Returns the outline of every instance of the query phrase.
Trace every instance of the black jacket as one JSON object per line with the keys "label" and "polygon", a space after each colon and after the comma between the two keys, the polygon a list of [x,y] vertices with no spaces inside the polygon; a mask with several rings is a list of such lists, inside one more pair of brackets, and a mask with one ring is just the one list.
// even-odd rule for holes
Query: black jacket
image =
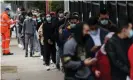
{"label": "black jacket", "polygon": [[51,41],[55,42],[55,27],[51,24],[53,23],[50,23],[46,22],[45,24],[44,22],[43,28],[43,32],[44,42],[48,42],[48,39],[53,40]]}
{"label": "black jacket", "polygon": [[126,77],[129,73],[129,65],[127,53],[128,53],[127,50],[128,52],[128,48],[130,45],[129,40],[120,39],[116,34],[114,35],[113,36],[107,43],[105,47],[105,49],[107,53],[110,63],[111,67],[112,78],[114,78],[111,80],[127,80],[125,79]]}
{"label": "black jacket", "polygon": [[[91,36],[89,34],[87,44],[88,48],[87,52],[89,57],[94,57],[95,55],[95,53],[93,52],[91,52],[92,47],[94,46],[94,42]],[[101,44],[105,43],[104,42],[104,39],[105,37],[108,33],[108,31],[104,29],[100,28],[100,36]]]}

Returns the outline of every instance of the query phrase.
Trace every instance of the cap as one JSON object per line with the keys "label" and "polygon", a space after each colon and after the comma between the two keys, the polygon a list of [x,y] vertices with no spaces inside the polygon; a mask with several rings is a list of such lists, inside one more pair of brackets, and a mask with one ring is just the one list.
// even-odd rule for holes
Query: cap
{"label": "cap", "polygon": [[9,8],[5,8],[5,10],[11,10]]}

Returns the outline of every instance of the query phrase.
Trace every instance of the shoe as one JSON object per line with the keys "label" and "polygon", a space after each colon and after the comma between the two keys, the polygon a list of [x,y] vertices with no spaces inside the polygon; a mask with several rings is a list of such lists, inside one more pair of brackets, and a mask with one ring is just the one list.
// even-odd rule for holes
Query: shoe
{"label": "shoe", "polygon": [[28,55],[25,55],[25,57],[28,57]]}
{"label": "shoe", "polygon": [[5,55],[13,55],[13,53],[6,53],[8,54],[4,53],[2,54]]}
{"label": "shoe", "polygon": [[49,71],[50,70],[50,66],[46,66],[46,70]]}
{"label": "shoe", "polygon": [[34,55],[32,56],[36,57],[40,57],[40,53],[38,52],[34,52]]}
{"label": "shoe", "polygon": [[57,64],[56,67],[59,71],[60,69],[60,64]]}
{"label": "shoe", "polygon": [[18,45],[19,48],[23,48],[23,45],[19,44]]}
{"label": "shoe", "polygon": [[41,56],[40,59],[43,60],[43,56]]}
{"label": "shoe", "polygon": [[52,64],[52,69],[56,69],[56,65],[54,64]]}

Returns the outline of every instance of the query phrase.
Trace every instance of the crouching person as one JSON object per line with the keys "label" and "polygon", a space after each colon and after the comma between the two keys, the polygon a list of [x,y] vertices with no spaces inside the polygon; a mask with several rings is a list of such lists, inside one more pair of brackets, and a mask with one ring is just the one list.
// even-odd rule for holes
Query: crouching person
{"label": "crouching person", "polygon": [[93,80],[93,77],[90,75],[92,74],[90,69],[91,68],[88,68],[96,62],[96,58],[87,58],[86,55],[87,57],[86,48],[86,43],[87,39],[86,37],[88,33],[89,29],[88,25],[84,23],[80,23],[76,25],[74,33],[74,36],[66,42],[64,46],[63,61],[64,68],[65,74],[65,80]]}

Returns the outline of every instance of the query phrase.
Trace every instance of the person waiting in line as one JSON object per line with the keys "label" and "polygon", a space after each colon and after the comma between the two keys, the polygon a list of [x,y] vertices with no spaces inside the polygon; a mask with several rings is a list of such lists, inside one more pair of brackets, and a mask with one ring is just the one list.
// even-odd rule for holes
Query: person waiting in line
{"label": "person waiting in line", "polygon": [[28,57],[28,46],[30,41],[30,57],[32,57],[34,50],[33,50],[34,36],[36,29],[36,22],[32,19],[32,15],[33,16],[31,12],[28,12],[28,15],[26,20],[24,20],[23,25],[23,31],[22,29],[23,33],[22,31],[24,38],[25,36],[25,50],[26,48],[25,53],[25,57]]}
{"label": "person waiting in line", "polygon": [[71,38],[65,43],[64,48],[63,57],[62,55],[63,60],[65,75],[65,79],[63,80],[92,80],[91,71],[89,68],[89,66],[91,66],[96,62],[96,58],[92,58],[85,56],[87,55],[86,48],[87,50],[86,43],[87,39],[86,37],[88,34],[89,28],[87,24],[85,23],[81,23],[77,24],[75,28],[73,37]]}
{"label": "person waiting in line", "polygon": [[99,26],[111,32],[116,32],[116,26],[109,18],[109,14],[106,8],[102,8],[101,10],[100,8],[100,13],[98,21],[98,25],[101,25]]}
{"label": "person waiting in line", "polygon": [[59,38],[59,32],[58,31],[60,26],[64,24],[65,22],[65,17],[63,12],[59,12],[58,15],[58,27],[56,29],[56,40],[57,44],[56,48],[57,52],[56,53],[56,65],[57,69],[61,70],[60,69],[60,57],[63,52],[63,51]]}
{"label": "person waiting in line", "polygon": [[[133,80],[133,58],[132,60],[133,56],[133,43],[132,46],[129,48],[128,57],[130,64],[130,79]],[[133,36],[133,31],[131,32],[132,34]]]}
{"label": "person waiting in line", "polygon": [[[79,21],[79,17],[78,16],[74,16],[74,15],[70,17],[68,22],[66,25],[64,22],[64,24],[60,26],[59,31],[59,39],[60,53],[61,53],[60,56],[63,54],[63,47],[66,41],[70,39],[72,36],[72,34],[76,24],[77,24],[81,21]],[[58,65],[57,66],[58,68]]]}
{"label": "person waiting in line", "polygon": [[100,49],[97,53],[96,55],[97,61],[95,65],[93,67],[92,65],[92,70],[95,75],[95,80],[112,80],[111,77],[111,72],[109,60],[107,56],[107,54],[105,50],[105,46],[107,42],[114,34],[113,32],[109,33],[108,33],[105,38],[104,41],[104,43]]}
{"label": "person waiting in line", "polygon": [[91,17],[90,19],[89,17],[88,24],[90,28],[88,39],[88,43],[87,41],[88,47],[88,51],[89,55],[92,55],[90,56],[95,57],[95,54],[100,48],[104,42],[104,39],[105,37],[108,33],[109,32],[104,29],[100,28],[97,24],[98,23],[97,18],[93,17]]}
{"label": "person waiting in line", "polygon": [[[106,53],[107,51],[107,55],[109,59],[111,67],[111,74],[112,80],[126,80],[127,75],[129,75],[130,69],[129,71],[130,67],[129,69],[128,53],[127,55],[129,47],[132,44],[130,43],[129,42],[130,38],[133,36],[132,33],[132,26],[130,26],[127,18],[122,18],[124,19],[119,20],[119,26],[118,30],[107,43],[105,47]],[[128,41],[124,39],[129,39]]]}
{"label": "person waiting in line", "polygon": [[45,54],[43,55],[46,66],[46,69],[49,70],[50,70],[50,57],[51,57],[54,64],[56,64],[56,55],[55,40],[55,27],[56,26],[52,25],[52,18],[50,14],[47,14],[46,17],[46,21],[43,25],[43,30],[44,44],[44,49],[45,47],[44,51],[45,49]]}

